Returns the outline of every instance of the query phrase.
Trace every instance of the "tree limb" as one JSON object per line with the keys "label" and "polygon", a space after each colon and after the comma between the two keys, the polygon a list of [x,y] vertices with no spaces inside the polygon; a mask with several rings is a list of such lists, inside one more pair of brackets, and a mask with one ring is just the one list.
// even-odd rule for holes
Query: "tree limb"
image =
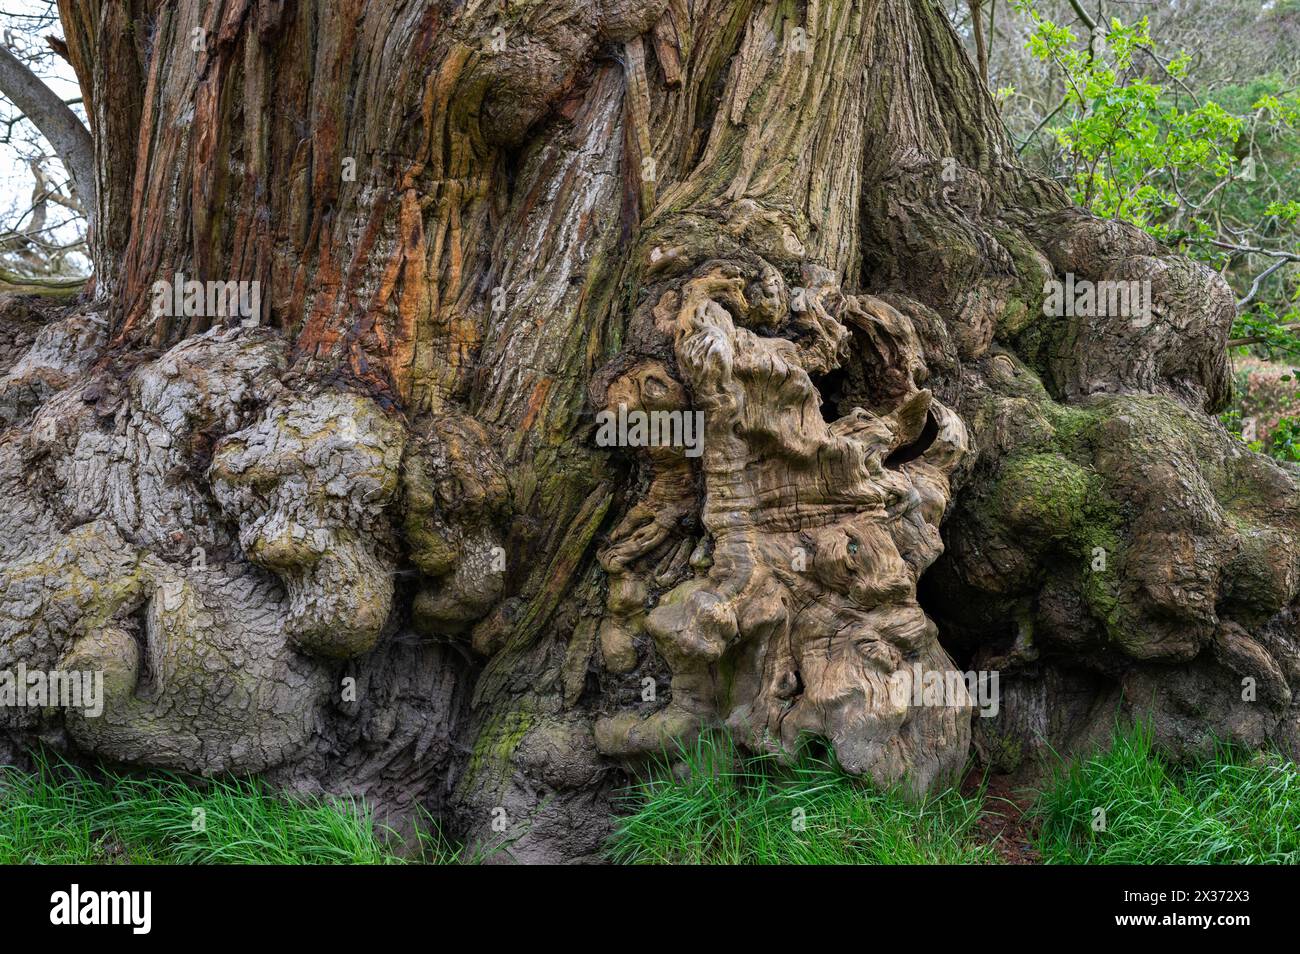
{"label": "tree limb", "polygon": [[972,22],[974,38],[976,49],[978,69],[983,82],[987,87],[989,76],[989,56],[983,30],[983,23],[980,9],[982,0],[968,0]]}
{"label": "tree limb", "polygon": [[0,90],[37,128],[49,142],[71,175],[73,186],[85,208],[93,210],[95,203],[96,185],[93,142],[90,132],[71,109],[54,92],[7,49],[0,45]]}
{"label": "tree limb", "polygon": [[88,278],[49,278],[28,276],[12,272],[0,265],[0,293],[19,294],[33,294],[56,297],[70,297],[80,293],[85,286]]}
{"label": "tree limb", "polygon": [[[1230,339],[1227,343],[1228,348],[1267,342],[1271,337],[1267,334],[1260,334],[1240,338]],[[1290,331],[1300,326],[1300,322],[1291,322],[1276,326],[1276,330]]]}
{"label": "tree limb", "polygon": [[1278,258],[1274,263],[1254,278],[1250,289],[1246,296],[1237,302],[1238,309],[1243,309],[1254,301],[1262,284],[1268,277],[1288,263],[1287,258]]}
{"label": "tree limb", "polygon": [[1079,0],[1069,0],[1070,5],[1080,20],[1089,31],[1095,30],[1097,26],[1097,22],[1084,8]]}

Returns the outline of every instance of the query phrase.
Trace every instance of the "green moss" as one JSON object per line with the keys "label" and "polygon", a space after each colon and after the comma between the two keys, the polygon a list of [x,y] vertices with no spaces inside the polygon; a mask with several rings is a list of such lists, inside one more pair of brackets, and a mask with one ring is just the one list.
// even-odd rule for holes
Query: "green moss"
{"label": "green moss", "polygon": [[1047,400],[1041,406],[1054,431],[1048,449],[1007,458],[987,504],[994,525],[1002,523],[1028,536],[1036,535],[1049,543],[1051,548],[1080,567],[1079,578],[1084,601],[1112,638],[1121,638],[1124,624],[1118,590],[1124,550],[1121,531],[1125,520],[1121,505],[1113,498],[1103,476],[1077,461],[1093,462],[1102,435],[1102,425],[1114,415],[1113,400],[1105,399],[1085,405],[1060,405]]}
{"label": "green moss", "polygon": [[467,786],[484,771],[491,775],[500,775],[503,766],[507,765],[514,752],[536,722],[535,715],[523,708],[505,712],[493,717],[478,733],[462,785]]}
{"label": "green moss", "polygon": [[1010,255],[1014,263],[1015,272],[1019,280],[1013,290],[1012,295],[996,322],[996,336],[999,341],[1011,342],[1042,318],[1044,267],[1034,247],[1015,231],[993,229],[992,234]]}
{"label": "green moss", "polygon": [[1105,400],[1083,405],[1062,405],[1049,401],[1045,408],[1045,413],[1053,426],[1058,444],[1066,455],[1078,459],[1090,459],[1101,427],[1108,416]]}
{"label": "green moss", "polygon": [[441,576],[453,570],[461,554],[435,530],[430,518],[437,508],[432,482],[422,462],[414,455],[407,455],[402,477],[406,508],[403,526],[412,561],[421,571],[430,576]]}
{"label": "green moss", "polygon": [[1114,565],[1119,557],[1117,540],[1109,547],[1099,544],[1097,549],[1105,554],[1105,569],[1094,569],[1091,561],[1082,576],[1083,596],[1093,614],[1103,625],[1109,638],[1122,640],[1122,619],[1117,589],[1118,583]]}
{"label": "green moss", "polygon": [[1024,759],[1023,749],[1021,740],[1009,736],[991,735],[986,738],[987,752],[987,758],[989,766],[1003,772],[1014,772],[1020,767]]}
{"label": "green moss", "polygon": [[1046,453],[1016,456],[1004,462],[995,493],[995,505],[1011,524],[1031,530],[1036,529],[1053,538],[1064,538],[1083,522],[1092,480],[1083,469],[1059,454]]}
{"label": "green moss", "polygon": [[88,278],[50,278],[27,276],[0,267],[0,292],[18,295],[32,295],[57,299],[71,299],[80,295],[84,289]]}

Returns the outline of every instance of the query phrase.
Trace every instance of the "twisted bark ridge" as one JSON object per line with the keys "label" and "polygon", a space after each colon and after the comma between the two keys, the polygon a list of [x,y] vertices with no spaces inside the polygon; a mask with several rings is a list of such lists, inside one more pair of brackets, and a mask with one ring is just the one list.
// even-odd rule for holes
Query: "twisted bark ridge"
{"label": "twisted bark ridge", "polygon": [[[104,712],[0,707],[4,743],[16,752],[39,739],[85,755],[204,773],[260,773],[286,788],[366,795],[398,825],[422,805],[472,842],[505,843],[519,860],[595,858],[610,826],[609,795],[643,759],[711,727],[783,758],[820,739],[849,771],[918,793],[953,780],[973,748],[1004,768],[1031,766],[1037,747],[1086,744],[1123,713],[1148,715],[1165,745],[1188,750],[1218,736],[1300,752],[1300,647],[1295,634],[1300,522],[1295,472],[1242,448],[1209,416],[1226,398],[1231,297],[1221,280],[1125,226],[1093,220],[1019,167],[988,96],[932,0],[622,0],[488,3],[214,0],[179,5],[62,0],[64,27],[92,120],[98,178],[95,300],[51,313],[14,299],[3,306],[19,335],[0,368],[0,669],[103,671]],[[159,307],[158,282],[259,283],[260,314]],[[1051,305],[1051,281],[1123,282],[1150,294],[1139,314]],[[960,675],[975,668],[1001,674],[1001,700],[976,716]],[[678,439],[634,437],[644,419],[673,421]],[[609,420],[634,423],[606,440]]]}
{"label": "twisted bark ridge", "polygon": [[[809,375],[833,369],[851,334],[835,315],[869,325],[882,302],[844,297],[828,271],[808,268],[818,286],[801,290],[803,315],[782,315],[786,291],[774,269],[756,278],[752,304],[747,298],[743,270],[720,265],[665,296],[657,310],[666,315],[678,366],[705,420],[703,528],[711,551],[692,561],[697,572],[662,595],[642,623],[672,673],[670,702],[647,716],[628,711],[597,722],[597,746],[609,755],[652,754],[720,719],[750,748],[792,754],[805,733],[828,739],[844,767],[887,784],[905,780],[920,790],[960,769],[968,746],[969,716],[965,687],[926,706],[914,705],[913,681],[954,668],[916,599],[917,579],[943,549],[937,528],[950,494],[948,477],[967,450],[965,426],[925,390],[914,390],[893,413],[881,416],[860,407],[828,423],[822,419],[819,395]],[[637,539],[626,524],[614,535],[618,556],[604,561],[624,589],[629,568],[659,548],[659,534]],[[755,332],[778,329],[795,319],[803,335],[799,341]],[[927,424],[935,433],[919,444]]]}

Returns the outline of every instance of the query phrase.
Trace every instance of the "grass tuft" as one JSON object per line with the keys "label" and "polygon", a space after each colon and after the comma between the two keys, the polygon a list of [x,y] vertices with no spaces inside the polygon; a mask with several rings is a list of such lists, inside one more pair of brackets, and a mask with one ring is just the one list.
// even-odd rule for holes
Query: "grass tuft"
{"label": "grass tuft", "polygon": [[[978,830],[983,791],[967,797],[951,790],[912,804],[895,791],[879,791],[810,755],[793,767],[780,767],[772,757],[741,758],[726,735],[708,735],[621,794],[622,818],[607,850],[611,861],[648,864],[911,864],[996,863],[996,846],[983,840]],[[402,857],[395,833],[376,826],[369,807],[356,800],[281,797],[254,780],[194,780],[170,773],[127,775],[88,770],[40,755],[33,773],[0,766],[0,863],[363,864],[475,862],[444,840],[431,818],[419,829],[415,857]],[[1300,771],[1281,756],[1219,748],[1212,758],[1174,767],[1157,751],[1148,726],[1116,732],[1108,750],[1063,765],[1034,802],[1038,847],[1044,862],[1082,864],[1300,863]],[[1097,808],[1104,809],[1105,828],[1094,829]]]}
{"label": "grass tuft", "polygon": [[[346,799],[284,798],[269,792],[261,783],[244,780],[193,781],[167,772],[135,777],[106,772],[92,774],[69,763],[39,755],[34,773],[0,766],[0,864],[388,864],[406,861],[391,850],[396,840],[388,830],[378,830],[366,804]],[[456,862],[457,854],[433,827],[419,832],[422,860],[438,863]]]}
{"label": "grass tuft", "polygon": [[[1044,862],[1064,864],[1300,864],[1300,776],[1295,765],[1275,753],[1248,754],[1220,745],[1214,756],[1180,768],[1169,764],[1155,749],[1150,728],[1141,724],[1126,732],[1117,731],[1108,750],[1064,766],[1036,801],[1034,812],[1041,821],[1039,846]],[[1094,830],[1099,808],[1104,812],[1104,829]]]}
{"label": "grass tuft", "polygon": [[981,801],[950,791],[911,805],[896,792],[877,792],[852,779],[832,764],[811,757],[786,770],[767,757],[740,759],[727,737],[708,735],[680,753],[678,777],[665,764],[623,794],[623,806],[629,812],[621,821],[608,849],[612,860],[625,863],[656,864],[862,864],[990,863],[997,860],[992,848],[974,843],[973,832]]}

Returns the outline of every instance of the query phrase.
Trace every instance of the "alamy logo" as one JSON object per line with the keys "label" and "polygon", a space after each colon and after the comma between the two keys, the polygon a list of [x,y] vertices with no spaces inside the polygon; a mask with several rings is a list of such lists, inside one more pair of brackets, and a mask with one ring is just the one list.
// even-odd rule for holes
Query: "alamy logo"
{"label": "alamy logo", "polygon": [[238,317],[244,326],[253,327],[260,323],[261,298],[259,281],[208,281],[186,280],[183,273],[176,273],[173,281],[159,280],[152,285],[153,303],[152,309],[155,316],[175,316]]}
{"label": "alamy logo", "polygon": [[892,701],[898,706],[931,707],[964,707],[971,704],[978,709],[981,717],[995,717],[1000,709],[999,671],[952,671],[925,670],[920,663],[913,663],[911,668],[897,671],[891,678],[889,687]]}
{"label": "alamy logo", "polygon": [[149,934],[151,929],[151,891],[81,891],[78,884],[73,883],[69,891],[54,892],[51,896],[50,924],[61,926],[92,925],[130,925],[136,935]]}
{"label": "alamy logo", "polygon": [[683,447],[686,457],[699,457],[703,448],[704,415],[702,411],[653,411],[629,410],[626,404],[619,404],[617,412],[603,409],[596,417],[599,427],[596,437],[596,445],[604,447]]}
{"label": "alamy logo", "polygon": [[1152,314],[1151,283],[1149,279],[1138,281],[1121,281],[1076,279],[1074,273],[1066,273],[1064,282],[1056,279],[1047,280],[1044,285],[1043,315],[1055,317],[1103,317],[1114,316],[1131,318],[1134,327],[1144,327],[1150,323]]}
{"label": "alamy logo", "polygon": [[0,708],[12,707],[81,709],[86,717],[95,718],[103,713],[103,671],[28,670],[24,663],[19,662],[15,670],[0,670]]}

